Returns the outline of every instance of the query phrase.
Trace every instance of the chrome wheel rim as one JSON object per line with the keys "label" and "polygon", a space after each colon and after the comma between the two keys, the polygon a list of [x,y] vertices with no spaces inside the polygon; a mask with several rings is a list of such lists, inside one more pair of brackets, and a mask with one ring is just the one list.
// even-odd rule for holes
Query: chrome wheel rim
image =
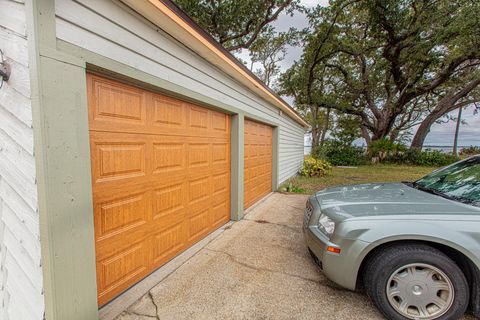
{"label": "chrome wheel rim", "polygon": [[454,299],[454,288],[452,283],[448,276],[441,270],[431,265],[419,263],[414,263],[402,267],[393,272],[387,283],[386,291],[388,300],[390,304],[396,312],[409,319],[435,319],[445,314],[452,306]]}

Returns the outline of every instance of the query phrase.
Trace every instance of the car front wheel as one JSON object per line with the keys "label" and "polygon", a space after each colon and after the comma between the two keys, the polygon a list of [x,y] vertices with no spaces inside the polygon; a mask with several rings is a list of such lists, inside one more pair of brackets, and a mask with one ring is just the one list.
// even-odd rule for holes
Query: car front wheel
{"label": "car front wheel", "polygon": [[469,296],[468,284],[464,275],[458,266],[447,256],[438,250],[423,244],[417,243],[415,244],[395,245],[380,249],[368,260],[364,270],[364,283],[366,292],[383,314],[389,319],[401,320],[408,319],[439,319],[443,320],[460,318],[465,312],[468,306]]}

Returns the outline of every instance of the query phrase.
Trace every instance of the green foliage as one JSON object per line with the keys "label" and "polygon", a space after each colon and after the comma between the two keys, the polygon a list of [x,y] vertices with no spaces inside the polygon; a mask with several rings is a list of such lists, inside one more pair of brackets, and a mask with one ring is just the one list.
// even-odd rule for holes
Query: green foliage
{"label": "green foliage", "polygon": [[416,164],[422,166],[445,166],[453,163],[459,160],[458,156],[448,153],[444,153],[440,151],[436,150],[427,150],[420,152],[420,155],[417,160]]}
{"label": "green foliage", "polygon": [[326,175],[330,173],[331,169],[331,164],[324,160],[320,159],[316,159],[311,156],[307,156],[304,160],[303,168],[299,171],[302,176],[311,177],[321,177]]}
{"label": "green foliage", "polygon": [[305,191],[304,189],[299,186],[296,182],[297,181],[293,179],[291,180],[290,180],[286,186],[285,190],[286,192],[299,193],[304,193]]}
{"label": "green foliage", "polygon": [[286,32],[276,33],[273,28],[269,27],[266,31],[259,35],[256,41],[250,46],[249,51],[251,62],[250,68],[267,86],[272,87],[275,85],[275,81],[280,72],[280,62],[284,60],[287,52],[287,46],[291,46],[296,44],[296,40],[298,36],[298,32],[293,27]]}
{"label": "green foliage", "polygon": [[465,147],[460,150],[460,155],[463,156],[469,156],[473,155],[480,154],[480,147],[478,146],[468,146],[470,147]]}
{"label": "green foliage", "polygon": [[381,139],[371,143],[369,146],[369,155],[375,158],[380,162],[399,164],[404,164],[422,166],[432,166],[436,167],[448,165],[459,160],[460,159],[452,154],[446,153],[436,150],[425,150],[421,151],[418,149],[413,148],[409,149],[404,145],[400,143],[396,143],[388,139]]}
{"label": "green foliage", "polygon": [[459,160],[458,157],[450,153],[446,153],[436,150],[427,150],[421,151],[417,149],[409,149],[403,144],[393,142],[387,139],[381,139],[371,143],[367,154],[362,147],[342,144],[340,141],[332,140],[327,140],[323,147],[318,147],[313,149],[312,154],[314,158],[325,160],[335,166],[356,166],[368,164],[372,162],[379,163],[385,163],[403,165],[426,166],[436,167],[448,165]]}
{"label": "green foliage", "polygon": [[198,24],[212,36],[229,51],[233,51],[252,46],[258,38],[268,30],[272,22],[276,20],[281,13],[291,15],[299,8],[299,0],[293,0],[217,0],[213,1],[205,0],[175,0],[174,2],[192,18]]}
{"label": "green foliage", "polygon": [[327,161],[333,165],[338,166],[353,166],[362,165],[367,163],[367,159],[363,148],[351,145],[345,145],[338,141],[332,140],[327,140],[322,147],[317,147],[313,149],[312,154],[315,158],[320,159]]}
{"label": "green foliage", "polygon": [[360,131],[361,124],[358,118],[351,116],[338,113],[336,119],[335,127],[332,130],[331,134],[333,138],[341,144],[345,146],[349,146],[353,144],[354,140],[361,137],[361,129]]}
{"label": "green foliage", "polygon": [[295,108],[303,117],[307,121],[311,128],[312,137],[314,144],[319,142],[321,136],[325,134],[326,124],[332,121],[332,116],[327,108],[333,99],[341,99],[341,97],[335,94],[336,90],[331,90],[334,83],[334,79],[326,78],[314,82],[309,86],[309,76],[303,60],[294,63],[293,66],[279,77],[279,85],[280,87],[279,94],[294,97]]}
{"label": "green foliage", "polygon": [[439,167],[448,165],[453,163],[459,160],[458,157],[450,153],[446,153],[436,150],[427,150],[421,151],[417,149],[409,149],[404,151],[395,153],[389,155],[385,162],[399,164],[405,164],[423,166],[430,166]]}
{"label": "green foliage", "polygon": [[393,0],[369,1],[331,0],[328,7],[318,6],[308,12],[310,25],[304,36],[305,45],[302,58],[289,69],[282,78],[282,85],[295,100],[297,105],[303,104],[310,108],[316,106],[334,110],[357,118],[362,129],[362,134],[376,140],[386,137],[399,138],[427,114],[431,105],[423,102],[426,96],[443,95],[455,85],[462,87],[465,83],[465,74],[479,74],[480,67],[475,60],[480,58],[480,20],[478,16],[480,1],[462,0],[453,1],[449,0],[428,1],[420,0]]}
{"label": "green foliage", "polygon": [[392,156],[406,151],[407,149],[405,145],[392,141],[386,138],[385,138],[374,141],[371,142],[368,149],[368,152],[371,157],[378,157],[379,161],[383,161]]}

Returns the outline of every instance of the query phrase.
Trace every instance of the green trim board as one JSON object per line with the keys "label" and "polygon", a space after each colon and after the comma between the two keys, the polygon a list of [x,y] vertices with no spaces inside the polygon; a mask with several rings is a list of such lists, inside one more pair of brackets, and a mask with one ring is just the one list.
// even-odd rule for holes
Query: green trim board
{"label": "green trim board", "polygon": [[88,123],[86,109],[86,91],[85,68],[71,63],[74,58],[63,61],[57,56],[51,55],[56,51],[55,14],[55,5],[53,0],[28,0],[26,4],[31,87],[38,202],[40,222],[40,235],[46,319],[95,319],[98,314],[96,299],[96,284],[91,191],[89,151],[88,136],[84,136],[88,131]]}
{"label": "green trim board", "polygon": [[231,121],[231,219],[235,221],[241,220],[244,215],[243,201],[244,199],[244,186],[243,182],[244,178],[244,117],[243,113],[232,116]]}
{"label": "green trim board", "polygon": [[[41,117],[45,125],[40,128],[44,152],[41,160],[44,164],[43,184],[39,184],[39,188],[44,188],[45,204],[40,214],[46,216],[46,227],[49,233],[50,249],[53,254],[50,258],[53,286],[51,293],[56,316],[52,316],[47,319],[90,319],[97,316],[97,299],[92,195],[91,188],[90,148],[88,138],[88,125],[85,69],[42,56],[40,60],[40,69],[49,71],[40,73],[42,89]],[[36,150],[42,146],[36,146]]]}
{"label": "green trim board", "polygon": [[273,126],[272,149],[273,147],[272,154],[272,191],[276,191],[278,189],[279,183],[280,168],[279,167],[279,145],[280,141],[279,136],[279,127],[275,126],[274,128]]}

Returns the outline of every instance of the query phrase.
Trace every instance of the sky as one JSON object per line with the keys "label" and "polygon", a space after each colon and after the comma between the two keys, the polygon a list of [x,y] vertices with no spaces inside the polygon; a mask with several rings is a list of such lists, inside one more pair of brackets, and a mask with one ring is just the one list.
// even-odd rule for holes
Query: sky
{"label": "sky", "polygon": [[[473,108],[468,108],[463,111],[462,119],[467,123],[460,126],[459,141],[459,146],[468,146],[473,145],[480,146],[480,114],[474,116]],[[455,121],[451,121],[441,124],[434,124],[431,128],[431,130],[426,139],[425,145],[434,145],[449,146],[453,145],[454,134],[456,125]],[[297,13],[292,17],[283,14],[275,21],[274,25],[278,31],[286,31],[292,26],[298,29],[302,29],[308,26],[307,18],[303,14]],[[296,47],[290,47],[285,58],[280,64],[282,71],[287,69],[292,65],[294,61],[300,58],[302,53],[302,48],[298,46]],[[303,5],[310,7],[320,4],[324,6],[328,6],[328,0],[301,0]],[[238,55],[245,61],[249,61],[248,52],[245,50]],[[285,100],[292,104],[292,99],[286,97]],[[451,115],[455,118],[458,111],[454,111]]]}

